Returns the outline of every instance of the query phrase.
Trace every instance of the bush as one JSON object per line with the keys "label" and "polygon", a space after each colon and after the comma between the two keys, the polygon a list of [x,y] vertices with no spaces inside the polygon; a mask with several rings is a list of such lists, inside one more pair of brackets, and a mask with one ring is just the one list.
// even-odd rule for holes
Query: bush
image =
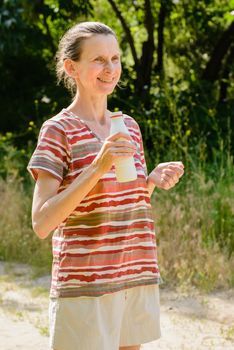
{"label": "bush", "polygon": [[41,268],[48,271],[51,264],[51,244],[50,239],[42,241],[36,236],[31,227],[31,210],[32,188],[26,192],[23,186],[22,181],[16,178],[8,178],[4,180],[0,178],[0,192],[1,196],[0,209],[0,260],[9,261],[17,261],[30,264]]}
{"label": "bush", "polygon": [[234,234],[234,223],[233,219],[234,209],[233,184],[234,176],[229,179],[223,177],[211,178],[207,176],[204,171],[199,170],[197,173],[186,175],[183,181],[177,188],[167,192],[161,191],[154,195],[154,206],[155,218],[157,226],[159,249],[159,258],[161,265],[162,275],[165,281],[171,285],[193,285],[206,290],[211,290],[215,288],[231,286],[234,284],[234,258],[233,254]]}

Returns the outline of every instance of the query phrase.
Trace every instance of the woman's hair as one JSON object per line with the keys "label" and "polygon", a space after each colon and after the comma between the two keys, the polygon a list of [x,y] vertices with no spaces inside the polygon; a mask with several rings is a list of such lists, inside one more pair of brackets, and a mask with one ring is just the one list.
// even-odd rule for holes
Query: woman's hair
{"label": "woman's hair", "polygon": [[70,59],[74,61],[79,61],[82,53],[82,46],[84,41],[94,35],[98,34],[102,34],[106,35],[111,34],[116,38],[116,35],[112,29],[106,25],[102,23],[98,22],[82,22],[72,27],[64,34],[59,43],[58,50],[56,54],[56,68],[57,82],[59,85],[62,81],[67,90],[68,88],[74,96],[76,92],[76,85],[75,81],[72,77],[68,76],[64,69],[64,65],[63,64],[65,59]]}

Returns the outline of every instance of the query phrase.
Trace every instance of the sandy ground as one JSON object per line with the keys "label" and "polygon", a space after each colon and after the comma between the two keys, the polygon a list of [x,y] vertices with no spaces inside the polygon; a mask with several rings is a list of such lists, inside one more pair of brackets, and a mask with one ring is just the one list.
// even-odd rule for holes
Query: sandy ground
{"label": "sandy ground", "polygon": [[[169,350],[221,350],[225,349],[229,350],[234,349],[234,289],[225,291],[221,291],[209,294],[201,294],[196,291],[182,292],[161,288],[161,318],[162,338],[158,341],[142,345],[142,350],[154,350],[158,349]],[[39,278],[33,278],[31,269],[25,265],[0,263],[0,348],[3,350],[44,350],[48,349],[48,322],[47,318],[48,298],[48,293],[50,281],[50,277],[46,276]]]}

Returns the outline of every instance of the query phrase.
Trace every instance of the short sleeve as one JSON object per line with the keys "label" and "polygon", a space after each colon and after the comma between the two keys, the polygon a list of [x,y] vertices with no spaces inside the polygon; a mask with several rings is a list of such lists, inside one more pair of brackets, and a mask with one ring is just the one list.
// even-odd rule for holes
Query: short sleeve
{"label": "short sleeve", "polygon": [[38,175],[38,169],[44,170],[48,172],[55,177],[61,182],[67,172],[69,167],[69,163],[70,155],[68,142],[67,138],[66,133],[62,125],[56,121],[49,119],[42,126],[39,134],[38,141],[36,148],[33,153],[29,162],[27,169],[30,173],[36,182]]}

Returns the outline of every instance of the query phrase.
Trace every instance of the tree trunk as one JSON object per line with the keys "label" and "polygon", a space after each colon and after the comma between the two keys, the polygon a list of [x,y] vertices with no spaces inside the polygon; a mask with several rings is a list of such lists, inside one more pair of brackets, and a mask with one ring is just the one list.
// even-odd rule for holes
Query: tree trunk
{"label": "tree trunk", "polygon": [[228,84],[229,77],[230,71],[231,66],[234,61],[234,43],[231,48],[225,63],[225,67],[222,74],[222,78],[220,84],[220,90],[219,103],[223,103],[226,101]]}
{"label": "tree trunk", "polygon": [[133,58],[135,66],[135,69],[137,69],[138,65],[138,60],[135,46],[134,39],[128,26],[121,12],[114,1],[112,0],[108,0],[108,1],[112,7],[117,17],[120,21],[124,31],[126,35],[126,37],[130,46],[131,51]]}
{"label": "tree trunk", "polygon": [[159,16],[158,17],[158,31],[157,29],[158,37],[157,57],[157,63],[155,67],[155,71],[160,75],[163,75],[164,67],[163,62],[163,58],[164,38],[164,30],[165,22],[167,11],[165,1],[161,0]]}
{"label": "tree trunk", "polygon": [[230,25],[223,33],[218,41],[216,45],[209,61],[208,62],[203,74],[202,79],[212,82],[213,82],[218,79],[219,76],[222,69],[222,62],[226,55],[230,47],[234,41],[234,20]]}
{"label": "tree trunk", "polygon": [[108,0],[114,11],[117,17],[121,23],[130,47],[134,62],[134,68],[136,71],[136,79],[134,85],[136,93],[140,103],[146,108],[148,108],[150,103],[149,96],[149,92],[151,84],[151,77],[153,62],[153,56],[155,47],[154,42],[154,20],[151,7],[151,0],[145,0],[144,5],[145,16],[144,23],[148,36],[146,41],[142,44],[142,53],[140,59],[137,56],[134,39],[128,26],[122,14],[114,0]]}
{"label": "tree trunk", "polygon": [[154,41],[154,20],[152,12],[150,0],[145,0],[145,17],[144,24],[148,35],[147,40],[143,43],[142,50],[142,54],[136,71],[137,73],[137,77],[135,83],[135,88],[136,92],[142,103],[145,108],[149,108],[150,104],[150,100],[149,93],[151,85],[151,78],[153,62],[153,56],[155,48]]}

